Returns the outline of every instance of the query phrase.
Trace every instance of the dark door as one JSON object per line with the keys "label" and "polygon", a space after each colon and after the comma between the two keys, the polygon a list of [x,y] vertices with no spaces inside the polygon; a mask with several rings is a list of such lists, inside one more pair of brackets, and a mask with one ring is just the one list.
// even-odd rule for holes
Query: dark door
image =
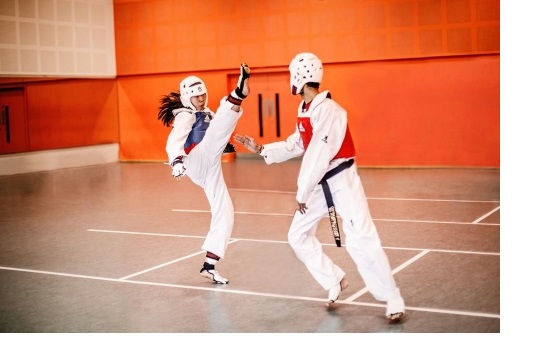
{"label": "dark door", "polygon": [[[288,72],[276,72],[272,73],[256,73],[252,75],[250,85],[251,93],[245,100],[242,106],[244,113],[237,126],[235,133],[252,136],[259,144],[264,144],[273,142],[283,140],[295,131],[297,112],[298,106],[301,100],[300,96],[295,96],[290,93],[290,85],[289,87],[290,76]],[[229,85],[236,85],[238,76],[230,76]]]}
{"label": "dark door", "polygon": [[0,154],[5,154],[25,152],[29,150],[27,128],[27,123],[23,88],[17,88],[13,89],[0,89],[0,103],[1,107],[0,130]]}

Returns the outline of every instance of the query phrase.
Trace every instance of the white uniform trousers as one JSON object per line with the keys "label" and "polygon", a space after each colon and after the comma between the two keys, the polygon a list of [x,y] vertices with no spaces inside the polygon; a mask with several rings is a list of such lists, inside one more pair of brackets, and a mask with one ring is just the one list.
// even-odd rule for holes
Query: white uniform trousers
{"label": "white uniform trousers", "polygon": [[202,246],[202,250],[211,252],[224,259],[229,240],[234,226],[234,207],[223,176],[221,157],[243,111],[235,112],[231,110],[232,104],[223,100],[210,124],[203,139],[190,153],[184,162],[186,169],[185,174],[196,184],[203,188],[211,209],[211,216],[210,229]]}
{"label": "white uniform trousers", "polygon": [[[371,217],[363,187],[355,165],[328,179],[336,211],[342,220],[341,228],[345,236],[345,245],[346,249],[357,266],[359,272],[366,286],[372,295],[379,301],[385,301],[401,298],[400,292],[394,280],[388,259],[383,249],[375,226]],[[328,214],[327,204],[321,185],[317,185],[306,204],[308,208],[305,214],[296,211],[288,233],[288,240],[296,255],[305,265],[317,282],[326,290],[338,285],[346,273],[334,263],[322,250],[322,246],[315,235],[319,221]],[[333,244],[335,238],[331,236]]]}

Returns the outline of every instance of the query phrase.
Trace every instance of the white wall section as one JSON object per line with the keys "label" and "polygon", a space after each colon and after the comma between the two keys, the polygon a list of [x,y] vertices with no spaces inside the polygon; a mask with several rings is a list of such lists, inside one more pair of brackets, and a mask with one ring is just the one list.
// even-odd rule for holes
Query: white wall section
{"label": "white wall section", "polygon": [[116,77],[115,41],[113,7],[112,0],[0,0],[0,77],[74,77],[78,78],[95,77]]}

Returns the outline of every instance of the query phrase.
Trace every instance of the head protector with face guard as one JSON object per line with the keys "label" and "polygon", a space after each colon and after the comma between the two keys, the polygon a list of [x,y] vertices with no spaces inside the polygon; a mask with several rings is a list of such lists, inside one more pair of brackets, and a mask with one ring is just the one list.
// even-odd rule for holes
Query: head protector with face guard
{"label": "head protector with face guard", "polygon": [[321,60],[318,57],[311,53],[300,53],[292,60],[289,66],[290,76],[291,91],[293,95],[300,94],[304,85],[310,82],[321,83],[323,75],[323,69]]}
{"label": "head protector with face guard", "polygon": [[[190,76],[182,80],[180,84],[180,88],[181,100],[183,107],[189,108],[196,111],[196,107],[191,103],[191,97],[203,95],[207,93],[206,87],[203,81],[199,78],[195,76]],[[207,107],[208,96],[206,97],[204,106]]]}

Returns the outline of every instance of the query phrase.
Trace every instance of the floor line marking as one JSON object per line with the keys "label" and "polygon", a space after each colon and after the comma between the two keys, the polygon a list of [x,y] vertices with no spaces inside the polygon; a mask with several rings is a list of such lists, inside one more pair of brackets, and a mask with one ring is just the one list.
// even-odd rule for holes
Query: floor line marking
{"label": "floor line marking", "polygon": [[[411,201],[421,201],[444,202],[453,202],[474,203],[499,203],[499,200],[458,200],[436,199],[426,199],[414,198],[380,197],[366,197],[366,199],[371,200],[388,200]],[[296,194],[296,192],[292,191],[265,190],[251,189],[245,189],[231,188],[230,191],[265,193],[284,194]]]}
{"label": "floor line marking", "polygon": [[175,259],[171,261],[140,271],[123,277],[119,278],[119,280],[126,280],[139,275],[149,272],[153,270],[158,269],[177,262],[199,255],[204,253],[206,251],[199,251],[199,252]]}
{"label": "floor line marking", "polygon": [[[413,220],[391,219],[377,219],[373,218],[372,221],[396,222],[419,223],[447,224],[464,225],[469,225],[492,226],[500,226],[500,223],[483,223],[471,222],[443,221],[419,220]],[[257,212],[239,211],[235,211],[234,214],[247,215],[272,216],[276,216],[293,217],[294,213],[290,214],[284,213],[269,213]],[[177,212],[200,213],[210,213],[210,210],[184,209],[173,209],[170,211]],[[327,214],[324,218],[328,218]]]}
{"label": "floor line marking", "polygon": [[[103,277],[82,275],[56,272],[18,268],[0,266],[0,270],[4,270],[49,275],[86,279],[111,282],[135,284],[175,288],[190,289],[194,290],[222,292],[226,293],[276,298],[291,299],[295,300],[310,301],[325,302],[325,299],[310,297],[285,295],[238,290],[225,289],[224,285],[218,288],[212,288],[173,284],[133,280],[123,280]],[[500,315],[493,313],[486,313],[467,311],[440,309],[417,307],[405,307],[406,310],[420,311],[447,314],[482,317],[500,319]],[[348,305],[354,305],[385,308],[385,304],[361,302],[351,302],[337,301],[338,303]]]}
{"label": "floor line marking", "polygon": [[[182,257],[164,263],[144,270],[125,276],[119,279],[122,280],[126,280],[133,277],[161,268],[186,259],[194,257],[201,254],[206,253],[203,250],[198,252]],[[237,239],[229,242],[229,244],[232,243],[239,241]]]}
{"label": "floor line marking", "polygon": [[[410,259],[406,261],[396,268],[392,270],[392,274],[394,275],[411,264],[417,261],[417,260],[425,255],[431,251],[429,250],[423,250],[423,251]],[[364,288],[360,290],[351,296],[343,300],[345,302],[352,302],[363,295],[368,292],[368,288],[364,286]]]}
{"label": "floor line marking", "polygon": [[476,224],[477,224],[481,221],[497,211],[498,209],[499,211],[500,207],[499,205],[498,207],[494,209],[488,213],[484,215],[471,223]]}
{"label": "floor line marking", "polygon": [[109,233],[124,234],[145,235],[156,236],[173,237],[192,238],[203,239],[206,237],[204,236],[182,235],[176,234],[156,233],[150,232],[146,232],[124,231],[115,230],[93,229],[87,229],[87,231],[92,232]]}
{"label": "floor line marking", "polygon": [[[207,237],[203,236],[177,235],[172,234],[154,233],[144,232],[122,231],[111,230],[91,229],[87,229],[88,232],[108,233],[119,234],[124,234],[158,236],[180,237],[183,238],[198,238],[203,239]],[[455,253],[467,254],[486,255],[495,255],[499,256],[501,254],[498,252],[486,252],[474,251],[452,250],[431,249],[415,248],[393,247],[385,247],[384,245],[384,249],[402,250],[411,251],[430,251],[434,252]],[[288,241],[272,240],[249,239],[245,238],[231,238],[230,244],[239,241],[254,242],[275,243],[288,244]],[[321,243],[322,246],[336,246],[336,244],[328,243]],[[341,247],[345,247],[344,243]]]}
{"label": "floor line marking", "polygon": [[[276,216],[287,216],[294,217],[294,212],[293,214],[281,213],[264,213],[258,212],[238,211],[233,212],[236,214],[249,215],[255,215]],[[210,213],[210,210],[205,210],[185,209],[172,209],[173,212],[180,212],[201,213]]]}

